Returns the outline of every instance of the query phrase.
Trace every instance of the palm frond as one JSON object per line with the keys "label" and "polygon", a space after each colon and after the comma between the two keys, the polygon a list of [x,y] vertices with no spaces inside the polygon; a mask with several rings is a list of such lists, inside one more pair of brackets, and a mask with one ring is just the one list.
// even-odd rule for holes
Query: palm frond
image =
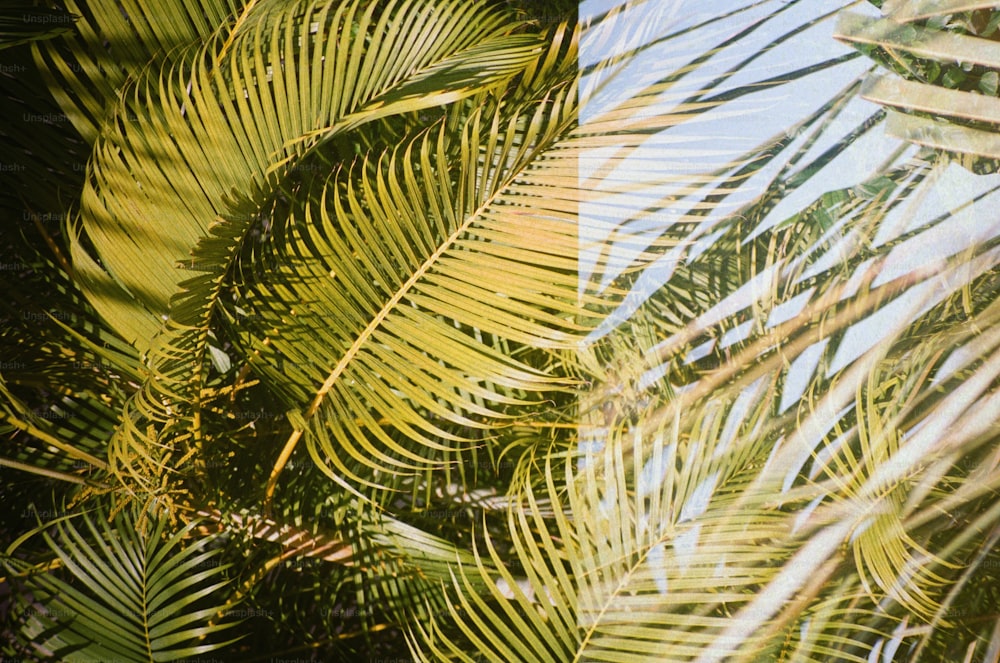
{"label": "palm frond", "polygon": [[[934,474],[934,490],[906,490],[925,467],[940,460],[952,468],[958,449],[970,454],[995,440],[993,395],[982,387],[999,379],[994,338],[969,337],[977,364],[975,384],[932,404],[902,394],[930,393],[940,356],[925,338],[928,367],[915,370],[913,391],[884,379],[899,370],[885,363],[887,354],[914,367],[912,338],[921,331],[903,328],[838,373],[837,386],[817,404],[804,404],[791,432],[768,422],[780,402],[779,378],[763,376],[747,387],[723,388],[673,411],[673,419],[664,420],[633,404],[615,402],[617,412],[631,411],[631,420],[607,426],[603,417],[580,431],[579,450],[545,466],[547,507],[555,510],[554,518],[545,518],[532,488],[508,514],[522,580],[495,570],[501,558],[490,549],[491,564],[457,573],[449,616],[460,624],[462,636],[446,636],[438,620],[414,636],[415,647],[434,659],[477,649],[496,659],[539,660],[795,660],[795,654],[832,660],[864,661],[876,642],[916,642],[921,631],[909,632],[901,625],[929,619],[951,577],[965,569],[957,547],[935,555],[926,551],[939,525],[917,527],[897,496],[906,495],[924,516],[974,504],[1000,480],[994,465],[984,485],[966,487],[962,496],[947,489],[951,479]],[[472,594],[468,579],[494,580],[500,587],[531,587],[508,596],[498,588],[485,596]],[[942,433],[950,418],[964,416],[962,432]],[[981,312],[976,325],[992,320],[995,305]],[[892,398],[871,391],[876,384],[893,389]],[[803,449],[814,466],[803,478]],[[865,409],[875,404],[889,415],[878,416]]]}
{"label": "palm frond", "polygon": [[[214,264],[191,264],[191,252],[210,226],[230,213],[233,193],[245,196],[257,190],[264,195],[277,193],[278,176],[287,176],[306,150],[358,125],[390,114],[427,108],[470,95],[513,75],[539,46],[534,38],[507,34],[497,19],[487,19],[478,8],[455,2],[437,9],[434,24],[428,23],[429,10],[407,2],[377,20],[375,6],[349,2],[333,11],[324,3],[269,3],[255,5],[228,40],[216,34],[202,48],[182,50],[157,73],[125,87],[96,144],[90,180],[82,196],[83,227],[104,267],[156,319],[169,313],[169,303],[191,271],[213,270]],[[421,37],[429,29],[448,36],[432,40]],[[396,36],[413,45],[403,51],[396,47]],[[132,238],[130,246],[119,241],[123,232]],[[321,24],[323,32],[312,34],[310,25]],[[471,55],[468,63],[458,64],[459,55]],[[153,143],[152,136],[170,139]],[[396,58],[387,66],[389,52]]]}
{"label": "palm frond", "polygon": [[[150,451],[172,434],[161,422],[174,420],[173,429],[187,429],[198,413],[186,412],[181,420],[165,412],[164,403],[175,412],[194,400],[203,383],[202,362],[189,359],[207,354],[208,325],[220,301],[222,280],[252,231],[281,220],[266,219],[285,182],[330,166],[323,154],[303,165],[306,154],[348,131],[391,114],[410,113],[474,95],[511,77],[541,50],[536,38],[513,34],[480,6],[446,2],[434,10],[407,1],[378,15],[375,6],[352,2],[334,9],[323,4],[265,3],[252,8],[225,42],[217,35],[202,49],[185,53],[163,69],[159,77],[136,83],[119,107],[117,117],[141,117],[143,122],[108,123],[98,143],[90,182],[83,195],[83,226],[108,273],[99,272],[78,241],[73,254],[88,267],[89,297],[112,323],[126,316],[130,299],[134,313],[120,329],[143,349],[149,337],[138,334],[162,323],[157,319],[170,311],[170,322],[148,359],[152,391],[141,392],[132,405],[142,419],[160,422],[153,438],[147,426],[126,422],[113,447],[114,467],[141,485],[165,463],[162,453]],[[159,141],[165,152],[149,150],[151,136],[171,136],[170,144]],[[315,23],[322,27],[321,33],[310,32]],[[177,197],[163,197],[162,191],[173,191]],[[115,294],[115,280],[125,289]]]}
{"label": "palm frond", "polygon": [[[597,381],[580,395],[577,434],[535,453],[546,460],[508,515],[521,578],[493,570],[501,556],[488,540],[478,568],[463,567],[452,583],[448,617],[410,629],[411,647],[428,660],[471,660],[469,652],[482,651],[492,660],[869,660],[933,638],[933,630],[909,627],[943,614],[940,601],[963,566],[965,544],[942,550],[939,535],[942,509],[976,509],[985,486],[955,489],[956,459],[996,443],[994,396],[984,385],[997,383],[993,334],[979,335],[993,324],[997,259],[994,227],[932,253],[927,244],[971,217],[969,210],[997,196],[991,182],[978,182],[960,207],[949,201],[939,213],[926,205],[931,189],[964,178],[944,166],[905,157],[894,169],[839,190],[828,190],[784,220],[772,197],[831,171],[848,144],[863,139],[880,120],[879,114],[845,137],[829,130],[842,107],[831,102],[804,123],[800,135],[779,137],[768,154],[753,150],[745,163],[759,162],[740,192],[713,192],[703,200],[719,202],[762,191],[734,214],[704,226],[659,220],[691,254],[669,253],[669,268],[639,270],[619,314],[606,320],[581,366]],[[497,588],[484,596],[466,585],[469,578],[495,581]],[[950,378],[966,388],[949,399],[938,389]],[[947,361],[941,343],[967,345]],[[969,372],[956,377],[958,356],[969,359]],[[995,465],[984,471],[989,487],[996,484]],[[938,472],[919,482],[923,469],[933,464]],[[656,221],[655,208],[632,208]],[[908,258],[915,251],[936,260]]]}
{"label": "palm frond", "polygon": [[69,661],[85,661],[97,658],[136,661],[165,661],[211,652],[227,644],[213,637],[236,623],[228,616],[216,622],[226,584],[226,565],[215,563],[220,550],[212,548],[209,537],[188,544],[191,525],[170,535],[166,520],[160,520],[147,533],[140,533],[129,516],[119,515],[110,524],[103,515],[81,514],[82,528],[65,517],[41,532],[54,557],[47,571],[24,568],[9,557],[15,550],[6,550],[8,572],[22,576],[26,591],[21,596],[22,637],[33,646],[38,655]]}
{"label": "palm frond", "polygon": [[[133,348],[104,328],[100,319],[74,287],[71,277],[56,263],[37,253],[32,261],[23,263],[21,273],[4,272],[0,278],[9,291],[0,311],[7,320],[19,320],[21,324],[9,326],[2,334],[4,369],[0,374],[0,419],[20,433],[21,443],[8,445],[2,454],[29,471],[61,473],[62,477],[79,484],[103,484],[105,443],[117,424],[119,411],[138,378],[138,359]],[[43,300],[31,295],[37,290],[48,292]]]}
{"label": "palm frond", "polygon": [[[339,458],[342,452],[358,461],[393,462],[387,453],[398,454],[403,466],[423,460],[382,430],[393,428],[437,451],[448,451],[438,440],[458,439],[453,428],[482,429],[505,406],[526,402],[524,393],[557,389],[560,381],[508,357],[501,347],[566,345],[581,328],[576,319],[580,306],[572,259],[577,237],[574,224],[524,211],[529,188],[512,185],[515,178],[546,178],[546,174],[523,173],[525,164],[566,125],[566,114],[555,114],[547,124],[540,123],[538,105],[508,119],[473,114],[460,143],[449,145],[442,124],[403,150],[380,157],[374,176],[343,171],[321,190],[307,196],[311,207],[293,212],[287,229],[275,228],[275,249],[265,246],[256,263],[276,257],[275,268],[246,279],[252,290],[241,293],[253,330],[247,353],[263,364],[263,372],[301,413],[311,432],[307,439],[350,476],[355,476]],[[448,164],[465,154],[480,172],[465,172]],[[305,356],[294,340],[309,336],[318,340]],[[549,101],[557,107],[573,95],[569,87]],[[346,422],[340,413],[351,410],[362,423]],[[292,292],[298,302],[289,318],[286,303]],[[560,168],[557,153],[548,159],[553,172]],[[306,384],[317,385],[313,394],[301,389]],[[430,207],[435,218],[422,218]],[[318,413],[316,425],[307,421]]]}
{"label": "palm frond", "polygon": [[103,0],[85,3],[67,0],[65,9],[77,18],[71,33],[35,49],[35,58],[51,92],[71,123],[88,144],[94,144],[120,99],[120,90],[142,78],[180,50],[198,43],[217,32],[228,32],[236,21],[237,14],[245,7],[252,7],[256,2],[243,3],[232,0],[204,0],[194,4],[176,0],[159,0],[155,3]]}
{"label": "palm frond", "polygon": [[[391,646],[391,632],[422,660],[787,661],[963,660],[996,657],[1000,377],[997,179],[975,175],[993,167],[998,11],[981,2],[877,2],[883,17],[845,0],[750,0],[725,7],[640,0],[580,5],[579,26],[510,20],[526,3],[453,0],[204,0],[74,3],[75,30],[29,49],[69,121],[38,128],[56,142],[12,178],[32,227],[2,242],[0,279],[14,294],[0,306],[0,319],[28,318],[0,333],[0,432],[8,435],[0,465],[35,472],[30,484],[4,484],[4,497],[23,495],[45,482],[96,513],[57,517],[13,543],[4,561],[17,590],[22,644],[49,658],[165,660],[222,647],[235,607],[249,607],[240,657],[325,649],[328,659]],[[35,113],[38,77],[26,77],[3,107]],[[33,142],[1,128],[0,142],[30,158]],[[56,312],[24,291],[49,291]],[[893,73],[875,76],[865,54]]]}

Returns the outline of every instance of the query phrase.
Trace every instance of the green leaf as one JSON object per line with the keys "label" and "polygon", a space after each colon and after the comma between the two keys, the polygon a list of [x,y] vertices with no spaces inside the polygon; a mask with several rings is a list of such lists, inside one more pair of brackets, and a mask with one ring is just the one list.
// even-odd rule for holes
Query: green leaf
{"label": "green leaf", "polygon": [[[211,652],[230,644],[214,636],[236,625],[231,619],[217,619],[225,604],[228,565],[216,562],[220,549],[210,550],[210,537],[191,543],[190,535],[197,522],[170,534],[165,519],[157,520],[150,531],[138,532],[134,520],[122,513],[109,523],[103,514],[84,514],[78,518],[86,526],[82,529],[70,522],[61,522],[42,534],[54,556],[55,568],[30,574],[26,585],[37,603],[23,612],[22,636],[72,662],[108,658],[133,661],[164,661]],[[62,565],[67,573],[56,570]]]}
{"label": "green leaf", "polygon": [[978,85],[979,90],[985,94],[992,97],[996,97],[1000,86],[1000,74],[996,71],[990,71],[983,74],[980,78]]}

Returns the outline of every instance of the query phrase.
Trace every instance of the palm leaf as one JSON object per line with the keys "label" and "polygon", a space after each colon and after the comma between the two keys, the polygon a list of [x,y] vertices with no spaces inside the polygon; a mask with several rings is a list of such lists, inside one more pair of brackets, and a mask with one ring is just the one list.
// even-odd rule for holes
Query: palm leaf
{"label": "palm leaf", "polygon": [[[300,412],[291,419],[295,428],[272,474],[267,493],[303,432],[315,459],[333,464],[331,478],[381,486],[365,476],[377,472],[396,482],[400,472],[448,461],[456,442],[476,441],[467,431],[492,427],[507,407],[531,407],[523,394],[544,393],[566,385],[503,356],[519,353],[518,346],[545,350],[571,347],[592,330],[603,309],[615,304],[618,290],[611,282],[631,264],[642,264],[660,243],[621,234],[616,248],[630,257],[592,256],[583,281],[578,274],[580,241],[602,227],[599,218],[582,230],[576,222],[577,206],[611,195],[602,192],[594,196],[571,174],[582,155],[580,148],[610,131],[633,150],[647,142],[653,123],[610,122],[587,130],[574,130],[574,87],[558,86],[521,108],[512,101],[490,114],[491,105],[445,125],[462,128],[461,141],[448,142],[443,129],[339,172],[322,188],[304,192],[308,207],[293,211],[288,225],[275,224],[271,239],[249,258],[256,267],[243,275],[254,288],[239,295],[254,334],[243,352],[262,363],[264,373]],[[561,31],[536,76],[566,68],[554,58],[572,58],[575,52],[559,45]],[[658,88],[635,101],[635,106],[656,103]],[[309,337],[318,341],[306,354],[301,343]],[[677,123],[676,117],[663,118],[663,129]],[[311,395],[300,387],[309,383],[319,386]],[[290,298],[303,304],[289,308]]]}
{"label": "palm leaf", "polygon": [[231,619],[215,622],[227,582],[225,575],[227,566],[214,559],[221,551],[210,547],[208,538],[186,545],[192,525],[170,535],[165,520],[159,520],[149,532],[139,533],[133,520],[121,514],[111,522],[84,513],[82,530],[66,519],[51,525],[53,532],[42,531],[57,566],[63,566],[65,574],[53,569],[39,573],[28,571],[25,587],[35,601],[24,606],[22,632],[38,653],[71,662],[107,658],[132,661],[165,661],[212,652],[226,643],[204,640],[234,625]]}
{"label": "palm leaf", "polygon": [[[143,122],[110,123],[97,144],[92,183],[83,193],[83,225],[109,273],[103,275],[77,242],[73,252],[88,269],[89,297],[112,323],[129,314],[125,302],[132,300],[133,315],[119,327],[134,343],[146,344],[139,332],[158,326],[172,296],[170,328],[155,344],[149,368],[174,408],[194,400],[203,379],[200,362],[189,360],[207,353],[207,326],[220,298],[222,280],[249,234],[271,210],[284,182],[305,172],[296,160],[346,131],[395,113],[410,113],[474,94],[512,76],[539,49],[535,38],[508,34],[497,19],[480,14],[482,7],[444,3],[431,24],[428,9],[406,2],[381,14],[356,2],[332,8],[325,4],[265,3],[251,9],[225,44],[220,36],[164,68],[159,78],[137,83],[118,109],[118,116],[142,116]],[[142,484],[165,461],[150,451],[148,427],[126,423],[111,456],[124,461],[121,472]],[[165,421],[163,401],[152,392],[139,395],[133,405],[144,417]],[[149,136],[173,136],[165,153],[149,151]],[[394,46],[397,36],[408,29],[412,45],[401,51]],[[317,21],[324,31],[315,39],[307,28]],[[443,34],[439,40],[418,38],[426,32]],[[132,457],[147,469],[127,469]],[[405,55],[386,66],[389,52]],[[176,198],[146,192],[174,191]],[[116,279],[131,293],[115,291]],[[340,34],[337,39],[322,39],[327,32]],[[326,161],[320,155],[314,167],[321,169]],[[134,266],[144,264],[141,279]],[[192,428],[175,420],[175,428]],[[176,164],[168,173],[161,165]],[[170,429],[157,433],[165,440]]]}
{"label": "palm leaf", "polygon": [[[18,468],[41,473],[54,472],[73,483],[95,485],[102,483],[101,476],[108,467],[104,459],[107,440],[118,422],[118,412],[138,378],[138,358],[132,348],[104,328],[99,318],[73,286],[71,278],[55,263],[38,254],[33,262],[38,267],[22,274],[4,274],[4,281],[10,288],[8,297],[0,309],[8,320],[21,319],[25,324],[10,326],[3,335],[6,368],[0,376],[0,419],[22,433],[20,443],[7,445],[1,455],[18,464]],[[48,293],[42,302],[24,292],[37,289]]]}
{"label": "palm leaf", "polygon": [[[923,466],[939,461],[952,468],[956,452],[973,453],[996,435],[985,431],[995,416],[985,413],[961,432],[941,434],[951,418],[995,408],[995,396],[973,385],[933,404],[899,397],[908,390],[893,390],[893,400],[867,392],[900,369],[885,364],[886,348],[875,347],[838,374],[838,385],[820,403],[801,406],[803,420],[792,433],[766,421],[778,411],[780,379],[764,376],[744,387],[721,388],[701,399],[671,408],[671,421],[621,400],[614,405],[640,424],[621,422],[609,429],[602,420],[580,430],[580,448],[560,466],[547,464],[544,494],[556,517],[546,518],[531,487],[508,515],[522,579],[497,571],[501,557],[491,548],[490,563],[456,573],[449,616],[460,624],[462,636],[448,635],[443,619],[413,630],[415,648],[432,660],[477,650],[504,660],[795,660],[796,655],[827,660],[864,660],[871,648],[918,635],[896,626],[923,619],[939,608],[935,599],[965,557],[951,548],[948,561],[924,550],[935,528],[917,527],[892,492],[916,499],[924,518],[944,504],[973,507],[983,486],[966,488],[962,497],[947,490],[948,480],[937,473],[934,491],[906,491]],[[927,368],[914,360],[912,339],[923,336],[918,325],[884,341],[920,380],[930,382],[939,358],[925,339]],[[988,338],[969,338],[968,352],[982,361],[974,382],[982,386],[997,380],[995,333]],[[876,424],[865,400],[893,413],[878,423],[885,432],[875,449],[870,431]],[[473,594],[468,579],[498,584],[488,595]],[[803,448],[815,460],[804,481],[801,460]],[[991,305],[974,324],[988,324],[997,309]],[[852,408],[868,421],[851,428]],[[1000,480],[994,466],[987,474],[991,488]],[[850,437],[865,438],[859,456]],[[502,587],[531,588],[506,595]],[[643,395],[653,401],[657,393],[650,387]],[[906,445],[892,446],[893,439],[907,439]]]}
{"label": "palm leaf", "polygon": [[[422,460],[382,430],[389,426],[435,450],[448,450],[439,441],[457,437],[446,425],[483,429],[500,406],[527,402],[518,393],[556,388],[559,382],[507,357],[501,348],[520,344],[564,346],[580,328],[574,319],[580,306],[571,260],[561,257],[575,250],[576,227],[555,218],[545,223],[538,215],[520,219],[525,198],[513,178],[533,176],[522,171],[532,155],[527,146],[546,144],[566,123],[559,114],[547,125],[540,123],[533,107],[501,124],[499,117],[472,115],[460,145],[449,146],[442,129],[436,128],[402,151],[380,157],[375,176],[338,173],[325,188],[308,196],[310,208],[293,212],[288,229],[275,228],[275,249],[265,246],[256,261],[277,259],[275,268],[247,279],[253,290],[241,294],[255,330],[246,352],[263,363],[263,372],[306,418],[319,414],[309,439],[342,470],[348,470],[333,449],[340,448],[359,462],[376,458],[392,463],[386,451],[398,454],[403,465]],[[464,173],[447,165],[460,154],[479,155],[474,161],[484,165],[478,173]],[[353,424],[338,413],[372,411],[365,423]],[[316,338],[307,361],[297,339]],[[568,88],[550,101],[557,107],[574,93]],[[292,297],[301,303],[288,318],[286,302]],[[305,384],[319,385],[312,395],[301,387]],[[428,206],[435,211],[433,220],[424,218]],[[560,169],[558,158],[552,158],[552,170]],[[424,412],[443,422],[434,425]],[[368,439],[380,441],[378,451]]]}
{"label": "palm leaf", "polygon": [[[953,492],[957,457],[977,455],[995,439],[995,398],[981,387],[997,380],[993,335],[981,339],[974,330],[992,326],[997,254],[990,230],[972,238],[967,248],[943,247],[932,266],[905,257],[971,217],[971,209],[997,194],[990,182],[977,182],[965,209],[950,202],[940,216],[925,208],[928,191],[963,178],[918,159],[844,189],[827,191],[784,220],[771,200],[820,177],[880,120],[878,115],[844,138],[829,130],[842,107],[831,102],[799,127],[806,130],[746,155],[759,177],[744,186],[760,193],[730,218],[707,211],[703,226],[659,220],[692,255],[668,254],[670,269],[649,268],[630,279],[634,289],[616,314],[601,326],[582,366],[598,388],[581,394],[577,435],[532,453],[545,461],[508,515],[522,578],[494,570],[501,556],[489,543],[477,567],[455,573],[448,617],[410,628],[411,647],[426,660],[469,660],[476,650],[495,660],[870,660],[933,637],[934,632],[906,627],[943,612],[938,601],[962,564],[961,546],[938,548],[932,509],[975,509],[982,493],[970,485]],[[936,396],[939,382],[953,379],[957,357],[965,357],[976,383],[951,399]],[[968,433],[944,433],[962,415],[976,419]],[[942,339],[970,343],[945,362]],[[720,203],[748,192],[725,193],[725,184],[702,200]],[[470,578],[497,583],[485,596],[467,585]],[[940,469],[917,488],[912,484],[929,463]],[[996,486],[995,464],[983,474]],[[635,207],[646,221],[656,209]]]}
{"label": "palm leaf", "polygon": [[[942,660],[995,655],[995,615],[956,622],[956,606],[988,606],[993,599],[972,578],[995,579],[997,509],[997,229],[986,222],[998,189],[931,152],[883,140],[884,129],[921,140],[926,112],[944,114],[961,138],[922,141],[950,149],[991,128],[992,108],[965,88],[926,96],[926,81],[868,77],[868,63],[847,50],[795,49],[829,42],[829,21],[843,3],[749,2],[709,20],[677,3],[629,2],[535,38],[491,10],[493,3],[257,1],[243,5],[162,3],[183,12],[170,21],[147,21],[158,9],[129,2],[80,9],[79,31],[34,50],[67,113],[93,150],[81,202],[68,215],[74,264],[65,273],[81,284],[88,306],[62,278],[47,279],[83,326],[54,324],[42,339],[5,331],[5,347],[45,371],[39,385],[72,378],[66,358],[111,362],[37,411],[28,404],[29,378],[3,375],[3,429],[19,431],[0,463],[107,491],[69,463],[97,466],[111,427],[109,465],[125,495],[145,500],[140,519],[51,525],[41,566],[7,560],[52,608],[37,614],[25,593],[26,633],[58,654],[143,659],[142,636],[182,647],[216,642],[214,616],[240,602],[277,606],[281,628],[338,641],[344,626],[304,618],[304,605],[348,603],[364,612],[359,628],[404,627],[412,653],[428,660],[889,660],[902,655]],[[922,75],[957,52],[990,56],[981,3],[885,3],[886,26],[861,49],[896,71]],[[170,538],[159,507],[171,514],[198,511],[236,536],[214,541],[249,560],[234,592],[201,573],[173,594],[171,580],[220,559],[186,537],[208,533],[196,523]],[[133,619],[139,559],[164,568],[149,612],[162,630],[143,636]],[[247,487],[269,473],[262,517]],[[190,616],[155,612],[191,593]],[[324,561],[301,582],[293,565],[310,557]],[[97,646],[116,614],[129,628]],[[858,100],[858,92],[896,110],[881,111]],[[108,334],[93,310],[133,347]],[[940,38],[950,29],[975,40]]]}
{"label": "palm leaf", "polygon": [[140,79],[179,50],[198,43],[224,28],[228,31],[241,9],[257,4],[222,0],[204,0],[195,4],[172,0],[159,0],[153,5],[131,1],[100,0],[84,3],[68,0],[66,9],[77,17],[73,32],[35,49],[36,59],[51,92],[74,127],[89,144],[94,144],[120,98],[119,91],[129,83]]}
{"label": "palm leaf", "polygon": [[[394,113],[430,107],[472,94],[512,75],[537,46],[533,38],[504,34],[497,20],[485,21],[476,10],[441,7],[433,27],[427,24],[428,10],[406,2],[377,21],[373,4],[363,11],[358,3],[347,3],[333,11],[326,4],[272,3],[256,4],[227,41],[218,34],[200,49],[182,51],[155,75],[127,86],[97,141],[90,183],[82,196],[83,227],[105,268],[157,319],[169,312],[169,302],[191,270],[212,270],[214,263],[189,265],[192,250],[211,225],[231,212],[232,192],[276,191],[271,173],[278,169],[285,175],[305,150],[355,126]],[[399,52],[394,39],[404,28],[411,31],[412,47]],[[437,40],[421,39],[422,30],[434,29],[448,36]],[[153,136],[172,139],[152,150]],[[308,27],[318,22],[324,31],[314,36]],[[475,56],[477,52],[492,53],[492,63]],[[133,238],[131,245],[120,242],[122,232]],[[401,56],[386,66],[389,52]],[[327,34],[339,33],[339,39],[325,39]],[[135,268],[143,264],[142,279]]]}

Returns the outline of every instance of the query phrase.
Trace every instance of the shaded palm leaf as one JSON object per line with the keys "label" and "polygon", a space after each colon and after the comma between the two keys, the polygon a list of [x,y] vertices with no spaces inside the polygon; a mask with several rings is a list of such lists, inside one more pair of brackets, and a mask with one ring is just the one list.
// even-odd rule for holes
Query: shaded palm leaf
{"label": "shaded palm leaf", "polygon": [[76,17],[61,8],[38,7],[32,0],[16,2],[6,2],[0,13],[0,50],[23,44],[54,38],[70,30]]}
{"label": "shaded palm leaf", "polygon": [[165,520],[160,520],[146,533],[137,532],[133,519],[120,515],[110,525],[106,519],[84,514],[84,530],[64,519],[53,526],[53,533],[42,532],[53,554],[54,568],[38,573],[29,568],[15,571],[13,561],[7,561],[8,571],[26,575],[25,587],[33,601],[23,605],[23,637],[33,644],[38,654],[67,661],[82,661],[106,658],[133,661],[164,661],[211,652],[224,645],[221,641],[207,642],[203,639],[228,629],[235,623],[228,617],[216,623],[217,613],[222,609],[227,566],[214,560],[221,550],[211,548],[209,537],[188,545],[191,526],[167,536]]}
{"label": "shaded palm leaf", "polygon": [[85,3],[68,0],[66,9],[78,17],[73,32],[36,50],[36,59],[53,95],[72,124],[89,144],[95,142],[120,99],[120,90],[140,79],[178,51],[198,43],[219,31],[228,32],[236,26],[238,14],[245,8],[251,8],[256,2],[245,3],[234,0],[206,0],[190,3],[179,0],[159,0],[154,4],[131,1],[98,0]]}

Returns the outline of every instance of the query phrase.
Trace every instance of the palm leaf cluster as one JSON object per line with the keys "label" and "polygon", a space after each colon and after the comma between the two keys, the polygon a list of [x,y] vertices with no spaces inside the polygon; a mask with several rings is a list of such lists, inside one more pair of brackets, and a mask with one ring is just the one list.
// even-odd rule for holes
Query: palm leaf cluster
{"label": "palm leaf cluster", "polygon": [[[403,653],[422,660],[572,661],[989,660],[997,655],[998,383],[996,178],[988,175],[995,11],[988,3],[886,3],[881,9],[830,2],[587,3],[565,22],[529,3],[460,0],[218,1],[97,2],[66,4],[73,31],[28,35],[5,103],[37,132],[31,140],[4,126],[0,140],[24,165],[11,172],[10,226],[31,220],[3,240],[5,291],[0,413],[4,433],[5,499],[52,503],[5,519],[8,654],[60,660],[173,660],[179,657],[314,654],[328,660]],[[900,76],[876,75],[870,60],[834,42],[833,33]],[[934,134],[899,129],[912,123],[945,128]],[[66,148],[40,152],[35,139]]]}

